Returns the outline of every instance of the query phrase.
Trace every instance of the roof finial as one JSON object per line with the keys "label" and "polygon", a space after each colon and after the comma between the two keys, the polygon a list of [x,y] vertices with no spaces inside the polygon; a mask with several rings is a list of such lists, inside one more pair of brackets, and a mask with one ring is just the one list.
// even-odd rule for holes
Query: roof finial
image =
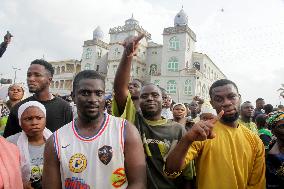
{"label": "roof finial", "polygon": [[132,20],[134,17],[132,12],[132,18],[131,16]]}
{"label": "roof finial", "polygon": [[183,10],[183,6],[182,4],[182,8]]}

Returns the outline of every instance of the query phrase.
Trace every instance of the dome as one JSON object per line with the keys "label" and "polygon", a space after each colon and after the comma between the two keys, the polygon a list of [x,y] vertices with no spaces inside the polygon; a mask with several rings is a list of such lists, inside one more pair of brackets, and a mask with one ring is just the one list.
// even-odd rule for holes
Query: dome
{"label": "dome", "polygon": [[139,25],[139,22],[138,21],[134,19],[133,15],[133,13],[131,18],[126,20],[125,23],[125,25]]}
{"label": "dome", "polygon": [[179,26],[188,25],[188,17],[182,8],[179,13],[175,16],[174,22],[174,26]]}
{"label": "dome", "polygon": [[97,39],[102,40],[104,36],[104,34],[99,25],[93,32],[93,39]]}

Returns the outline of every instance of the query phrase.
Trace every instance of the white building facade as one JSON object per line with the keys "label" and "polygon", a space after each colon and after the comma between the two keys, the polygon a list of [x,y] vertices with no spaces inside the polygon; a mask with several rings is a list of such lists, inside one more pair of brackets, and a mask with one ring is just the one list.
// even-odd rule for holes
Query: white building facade
{"label": "white building facade", "polygon": [[[103,33],[99,26],[93,31],[93,39],[84,41],[82,57],[81,58],[81,69],[84,70],[92,69],[98,71],[106,77],[106,93],[112,93],[114,77],[123,53],[123,47],[117,43],[124,41],[128,36],[137,36],[143,32],[146,36],[141,40],[137,55],[132,60],[131,78],[136,78],[144,81],[151,82],[165,89],[172,97],[175,102],[190,102],[195,95],[201,96],[205,99],[209,99],[209,87],[216,79],[227,78],[207,55],[199,52],[195,52],[196,35],[188,26],[188,18],[183,9],[174,17],[174,27],[164,28],[163,35],[163,44],[158,44],[150,40],[152,35],[140,26],[138,21],[133,18],[133,14],[130,19],[126,20],[124,25],[115,27],[109,29],[110,41],[106,43],[103,39]],[[66,80],[59,78],[60,82],[55,84],[56,89],[62,87],[61,80]]]}
{"label": "white building facade", "polygon": [[77,60],[71,59],[70,60],[54,61],[50,61],[51,64],[54,69],[55,73],[54,74],[53,79],[51,83],[50,90],[51,93],[56,94],[63,96],[66,95],[70,95],[71,89],[72,91],[72,86],[73,80],[76,74],[77,73],[81,71],[81,62]]}

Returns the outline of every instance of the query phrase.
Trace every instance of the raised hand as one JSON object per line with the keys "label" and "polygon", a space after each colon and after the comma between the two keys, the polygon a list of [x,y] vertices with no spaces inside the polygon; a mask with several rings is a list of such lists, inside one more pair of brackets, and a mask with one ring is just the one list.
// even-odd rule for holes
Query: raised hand
{"label": "raised hand", "polygon": [[186,137],[189,142],[199,141],[203,141],[207,139],[211,139],[215,138],[216,134],[213,132],[213,128],[215,123],[220,120],[224,113],[223,109],[216,117],[210,120],[206,121],[200,121],[193,125],[189,131],[187,132]]}
{"label": "raised hand", "polygon": [[125,48],[125,53],[127,57],[131,57],[136,56],[136,52],[138,48],[139,44],[139,41],[145,36],[144,34],[140,34],[140,35],[135,37],[131,36],[126,38],[124,41],[125,42],[119,43],[121,42],[117,43],[121,45]]}

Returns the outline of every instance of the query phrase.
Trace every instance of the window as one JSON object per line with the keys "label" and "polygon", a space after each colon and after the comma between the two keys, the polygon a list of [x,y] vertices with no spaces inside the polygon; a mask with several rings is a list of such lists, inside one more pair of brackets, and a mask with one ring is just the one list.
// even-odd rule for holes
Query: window
{"label": "window", "polygon": [[65,67],[63,65],[61,68],[61,73],[65,73]]}
{"label": "window", "polygon": [[113,66],[114,76],[115,74],[117,69],[117,65],[113,65]]}
{"label": "window", "polygon": [[198,70],[200,71],[200,63],[198,62],[194,62],[193,67]]}
{"label": "window", "polygon": [[171,60],[168,61],[168,71],[178,72],[178,62],[177,58],[173,57],[169,59]]}
{"label": "window", "polygon": [[116,57],[120,55],[119,49],[117,47],[114,51],[115,58]]}
{"label": "window", "polygon": [[149,75],[152,75],[153,76],[157,74],[157,65],[155,64],[151,64],[150,67],[150,71]]}
{"label": "window", "polygon": [[86,53],[86,59],[90,59],[91,57],[92,52],[91,48],[87,48]]}
{"label": "window", "polygon": [[187,42],[187,50],[189,53],[190,49],[190,39],[188,39]]}
{"label": "window", "polygon": [[140,75],[139,74],[140,67],[136,67],[136,75]]}
{"label": "window", "polygon": [[204,84],[202,87],[201,93],[201,97],[204,98],[206,97],[206,86]]}
{"label": "window", "polygon": [[60,67],[57,67],[56,72],[56,74],[60,74]]}
{"label": "window", "polygon": [[169,41],[169,49],[172,50],[179,50],[180,46],[180,43],[177,37],[176,36],[172,37]]}
{"label": "window", "polygon": [[158,86],[160,85],[160,80],[154,80],[154,84]]}
{"label": "window", "polygon": [[85,66],[85,70],[90,70],[91,68],[91,66],[88,62]]}
{"label": "window", "polygon": [[101,59],[102,54],[102,50],[100,48],[97,53],[99,59],[100,57]]}
{"label": "window", "polygon": [[176,92],[176,84],[175,80],[169,80],[167,83],[167,93],[171,94],[175,94]]}
{"label": "window", "polygon": [[97,71],[99,71],[99,65],[97,65],[96,70]]}
{"label": "window", "polygon": [[189,79],[185,81],[184,86],[184,94],[188,95],[192,95],[192,86],[191,79],[190,81]]}

